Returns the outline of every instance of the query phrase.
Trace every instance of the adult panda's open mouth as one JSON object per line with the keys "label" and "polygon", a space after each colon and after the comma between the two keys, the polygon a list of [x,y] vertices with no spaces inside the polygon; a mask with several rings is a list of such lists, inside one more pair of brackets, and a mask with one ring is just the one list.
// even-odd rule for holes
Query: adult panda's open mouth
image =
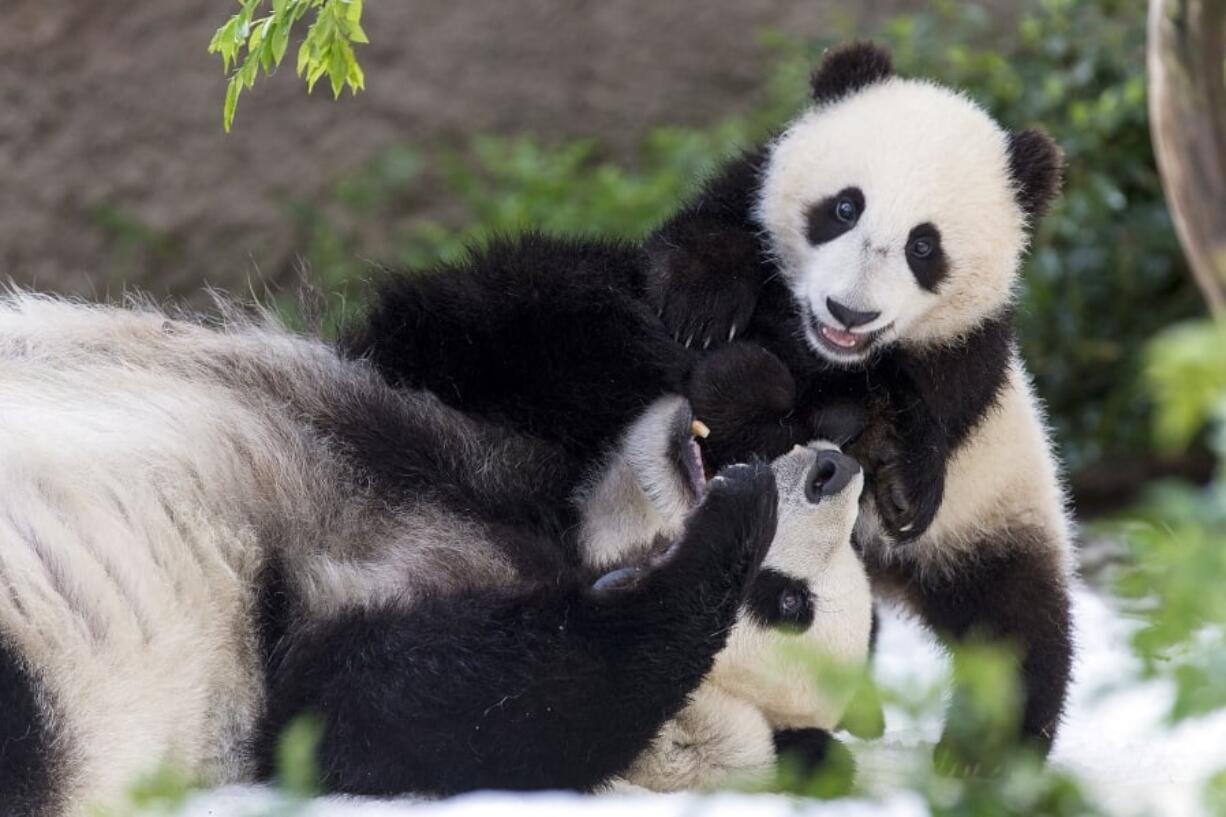
{"label": "adult panda's open mouth", "polygon": [[687,406],[678,412],[676,430],[674,440],[674,458],[687,486],[696,498],[701,498],[705,492],[709,476],[709,469],[704,459],[698,439],[707,437],[710,432],[706,425],[693,417]]}

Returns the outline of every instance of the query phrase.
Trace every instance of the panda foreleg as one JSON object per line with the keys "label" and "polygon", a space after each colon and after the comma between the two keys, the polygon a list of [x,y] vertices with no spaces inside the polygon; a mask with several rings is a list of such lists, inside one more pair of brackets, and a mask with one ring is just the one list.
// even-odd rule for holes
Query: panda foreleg
{"label": "panda foreleg", "polygon": [[[976,550],[986,555],[971,555],[965,563],[952,569],[913,580],[908,585],[913,604],[936,631],[955,642],[977,637],[1003,642],[1018,653],[1019,692],[1024,700],[1020,730],[1025,741],[1046,755],[1056,737],[1070,679],[1073,649],[1070,594],[1060,558],[1047,545],[1048,539],[1039,532],[1023,530],[998,535],[995,549],[988,542]],[[957,738],[947,726],[944,745],[957,754]],[[1009,549],[1001,551],[999,539],[1005,539]],[[977,748],[965,747],[973,755]]]}
{"label": "panda foreleg", "polygon": [[762,145],[729,161],[709,178],[695,198],[653,233],[645,242],[649,258],[646,286],[646,298],[662,318],[670,333],[680,342],[701,349],[731,341],[747,329],[765,282],[775,271],[753,215],[759,183],[759,174],[768,150]]}
{"label": "panda foreleg", "polygon": [[530,234],[513,241],[497,242],[459,265],[421,273],[394,275],[381,283],[363,320],[346,332],[342,344],[348,354],[368,358],[390,384],[428,390],[459,410],[484,416],[546,440],[563,443],[570,452],[598,457],[654,397],[678,390],[694,354],[673,342],[640,294],[645,255],[633,246],[595,241],[571,241]]}
{"label": "panda foreleg", "polygon": [[267,718],[257,750],[263,776],[270,775],[277,737],[294,717],[314,712],[322,719],[323,732],[318,757],[323,785],[329,791],[376,795],[412,792],[446,794],[484,788],[590,790],[629,767],[707,674],[737,617],[746,590],[774,535],[777,498],[773,475],[767,466],[740,466],[725,470],[711,482],[702,505],[688,518],[682,538],[662,555],[636,569],[622,568],[591,583],[572,578],[530,590],[475,591],[372,609],[355,609],[291,632],[270,662]]}

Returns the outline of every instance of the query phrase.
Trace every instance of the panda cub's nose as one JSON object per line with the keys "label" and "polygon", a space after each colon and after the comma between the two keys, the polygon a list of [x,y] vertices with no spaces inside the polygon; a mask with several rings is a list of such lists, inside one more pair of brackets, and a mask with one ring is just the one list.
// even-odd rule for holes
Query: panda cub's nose
{"label": "panda cub's nose", "polygon": [[806,495],[810,501],[816,503],[821,497],[838,495],[861,469],[856,460],[836,450],[823,450],[818,452],[816,460],[810,471],[806,484]]}
{"label": "panda cub's nose", "polygon": [[828,297],[826,301],[827,307],[834,318],[842,323],[848,330],[853,329],[871,322],[881,315],[881,311],[859,311],[844,305]]}

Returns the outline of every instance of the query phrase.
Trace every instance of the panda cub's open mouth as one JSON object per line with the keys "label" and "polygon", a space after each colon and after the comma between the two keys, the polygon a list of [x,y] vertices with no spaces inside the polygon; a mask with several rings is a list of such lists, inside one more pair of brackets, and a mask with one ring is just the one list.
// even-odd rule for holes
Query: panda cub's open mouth
{"label": "panda cub's open mouth", "polygon": [[882,336],[886,332],[892,327],[891,323],[869,332],[854,332],[837,328],[818,319],[810,310],[806,309],[807,324],[806,332],[811,343],[842,358],[855,357],[864,357]]}

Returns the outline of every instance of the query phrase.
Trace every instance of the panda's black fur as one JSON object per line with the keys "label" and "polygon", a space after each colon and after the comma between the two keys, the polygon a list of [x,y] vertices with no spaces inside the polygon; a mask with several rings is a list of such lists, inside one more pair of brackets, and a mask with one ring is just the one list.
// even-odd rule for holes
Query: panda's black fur
{"label": "panda's black fur", "polygon": [[[1040,749],[1049,747],[1056,733],[1070,675],[1072,650],[1068,555],[1062,495],[1054,472],[1037,473],[1047,528],[1029,526],[1026,508],[976,535],[969,526],[959,534],[958,547],[933,544],[934,559],[912,560],[906,543],[924,536],[945,504],[945,471],[1008,394],[1013,406],[1034,407],[1015,367],[1016,341],[1010,297],[1002,291],[997,306],[954,337],[928,346],[887,345],[861,366],[836,366],[822,361],[803,340],[803,318],[781,277],[756,212],[761,176],[772,154],[768,145],[742,154],[716,173],[696,198],[639,247],[599,241],[570,241],[529,234],[516,241],[499,241],[462,263],[428,273],[392,277],[384,283],[367,322],[348,339],[350,353],[369,357],[393,383],[434,390],[451,404],[558,442],[581,462],[597,455],[648,399],[680,387],[691,399],[696,414],[716,430],[703,446],[713,464],[775,454],[815,437],[847,441],[867,468],[880,534],[869,532],[865,553],[881,593],[903,598],[942,634],[954,639],[980,634],[1015,644],[1023,656],[1020,670],[1025,703],[1022,730]],[[1033,130],[1008,135],[1001,149],[1020,218],[1037,219],[1060,186],[1061,158],[1051,140]],[[862,43],[832,52],[813,79],[817,108],[851,98],[893,76],[887,53]],[[1049,458],[1043,432],[1030,423],[1036,457]]]}

